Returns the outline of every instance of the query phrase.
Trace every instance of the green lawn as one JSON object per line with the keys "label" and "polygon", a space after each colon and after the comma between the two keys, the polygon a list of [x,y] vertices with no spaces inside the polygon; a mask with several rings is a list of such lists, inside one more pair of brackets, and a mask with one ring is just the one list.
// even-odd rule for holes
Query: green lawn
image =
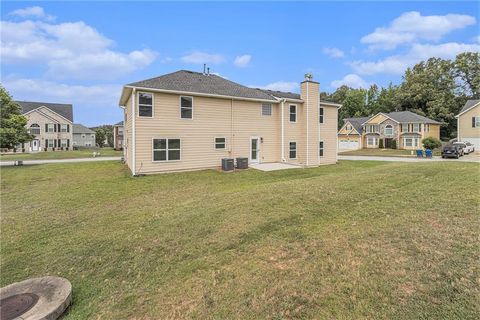
{"label": "green lawn", "polygon": [[72,151],[52,151],[31,153],[4,154],[0,155],[0,161],[19,160],[36,160],[59,159],[85,158],[93,157],[93,152],[100,153],[100,156],[109,157],[115,156],[119,157],[123,155],[122,151],[117,151],[112,148],[92,148],[90,149],[84,149]]}
{"label": "green lawn", "polygon": [[1,286],[35,276],[56,275],[68,278],[73,284],[73,304],[65,319],[273,319],[478,319],[480,312],[480,255],[479,244],[480,168],[479,164],[452,162],[424,163],[351,162],[343,161],[338,165],[270,172],[251,170],[226,174],[212,170],[131,178],[125,166],[116,162],[61,164],[2,168],[1,191]]}
{"label": "green lawn", "polygon": [[[412,150],[390,149],[364,149],[355,150],[349,151],[339,152],[339,155],[370,156],[379,156],[396,157],[400,156],[402,157],[407,156],[412,157],[416,157],[415,149],[412,156]],[[440,157],[441,153],[439,149],[435,149],[433,154]]]}

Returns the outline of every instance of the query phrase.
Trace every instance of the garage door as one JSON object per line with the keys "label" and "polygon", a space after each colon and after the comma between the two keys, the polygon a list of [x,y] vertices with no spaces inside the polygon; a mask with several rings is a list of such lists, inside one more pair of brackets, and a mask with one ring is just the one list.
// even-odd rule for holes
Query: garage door
{"label": "garage door", "polygon": [[358,141],[340,140],[339,141],[339,149],[342,149],[355,150],[359,148],[359,143]]}

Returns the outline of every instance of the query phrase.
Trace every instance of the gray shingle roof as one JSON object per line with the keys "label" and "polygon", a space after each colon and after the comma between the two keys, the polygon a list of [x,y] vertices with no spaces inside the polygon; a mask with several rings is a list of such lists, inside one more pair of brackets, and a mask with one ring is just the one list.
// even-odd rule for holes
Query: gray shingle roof
{"label": "gray shingle roof", "polygon": [[122,126],[125,124],[123,123],[125,122],[121,121],[113,125],[116,126]]}
{"label": "gray shingle roof", "polygon": [[467,110],[476,104],[480,102],[480,99],[476,99],[478,100],[468,100],[462,108],[459,113],[461,113]]}
{"label": "gray shingle roof", "polygon": [[255,90],[257,90],[261,91],[272,96],[279,97],[277,98],[296,99],[301,99],[301,98],[300,94],[296,93],[286,92],[270,90],[260,89],[259,88]]}
{"label": "gray shingle roof", "polygon": [[22,113],[26,113],[33,110],[38,108],[44,106],[56,113],[73,122],[73,114],[72,105],[70,104],[63,104],[53,103],[41,102],[19,101],[15,101],[21,106],[22,110]]}
{"label": "gray shingle roof", "polygon": [[431,124],[441,124],[441,123],[423,116],[414,113],[410,111],[402,111],[398,112],[392,112],[385,114],[396,121],[401,123],[410,122],[430,123]]}
{"label": "gray shingle roof", "polygon": [[346,121],[350,122],[357,132],[359,132],[359,134],[362,134],[363,129],[362,124],[370,118],[371,117],[360,117],[356,118],[347,118],[343,119],[345,123]]}
{"label": "gray shingle roof", "polygon": [[129,84],[129,86],[178,91],[201,93],[236,97],[254,99],[258,99],[276,101],[271,95],[259,90],[244,86],[213,74],[207,75],[201,73],[184,70],[179,71],[154,78],[136,82]]}
{"label": "gray shingle roof", "polygon": [[73,128],[72,133],[75,134],[94,134],[96,133],[92,130],[82,125],[77,123],[78,124],[73,124]]}

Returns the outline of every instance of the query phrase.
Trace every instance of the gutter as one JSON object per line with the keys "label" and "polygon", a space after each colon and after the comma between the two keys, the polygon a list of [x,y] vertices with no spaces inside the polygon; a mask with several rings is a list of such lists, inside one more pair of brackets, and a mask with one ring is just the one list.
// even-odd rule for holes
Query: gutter
{"label": "gutter", "polygon": [[307,107],[306,114],[306,123],[307,121],[306,130],[306,165],[308,168],[309,162],[309,83],[307,80],[306,87],[307,85],[307,90],[306,95],[307,93],[306,106]]}
{"label": "gutter", "polygon": [[133,88],[131,96],[132,102],[131,100],[132,110],[132,175],[135,176],[136,174],[136,156],[135,158],[136,150],[136,146],[135,142],[136,137],[135,132],[135,117],[136,119],[135,110],[135,98],[136,92],[135,88]]}

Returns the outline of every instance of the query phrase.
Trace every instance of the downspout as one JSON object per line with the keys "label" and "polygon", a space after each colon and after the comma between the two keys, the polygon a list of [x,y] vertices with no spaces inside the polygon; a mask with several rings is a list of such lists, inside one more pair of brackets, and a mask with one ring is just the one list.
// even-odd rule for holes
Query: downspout
{"label": "downspout", "polygon": [[284,146],[285,148],[284,141],[284,104],[286,100],[284,97],[282,100],[281,98],[281,160],[282,162],[286,162],[286,160],[284,156]]}
{"label": "downspout", "polygon": [[306,166],[310,165],[309,164],[309,83],[308,80],[306,84],[307,86],[307,99],[306,104],[307,108],[306,113],[306,120],[307,124],[306,129],[306,136],[307,134],[306,141]]}
{"label": "downspout", "polygon": [[233,99],[231,99],[231,126],[230,143],[230,154],[231,158],[234,158],[234,152],[233,154],[234,146],[234,140],[233,136],[234,124],[233,107]]}
{"label": "downspout", "polygon": [[136,146],[135,123],[135,117],[136,119],[135,110],[135,101],[136,91],[133,87],[131,100],[132,110],[132,175],[135,176],[136,174],[136,156],[135,158],[136,152]]}

